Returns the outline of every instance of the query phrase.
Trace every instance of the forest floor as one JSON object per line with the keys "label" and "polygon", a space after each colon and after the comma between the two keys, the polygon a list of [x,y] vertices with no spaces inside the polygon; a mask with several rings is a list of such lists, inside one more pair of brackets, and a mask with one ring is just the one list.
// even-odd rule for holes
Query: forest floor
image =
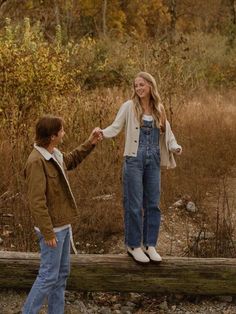
{"label": "forest floor", "polygon": [[[204,314],[212,313],[229,314],[236,314],[236,300],[234,296],[218,296],[216,297],[176,295],[166,295],[164,296],[133,293],[80,293],[73,291],[66,291],[66,299],[65,314],[94,314],[98,313],[105,314],[140,314],[144,313],[157,314],[191,314],[195,313]],[[163,256],[182,256],[192,254],[191,248],[199,236],[200,229],[200,224],[202,220],[202,213],[200,208],[198,212],[189,212],[184,208],[179,208],[172,206],[163,214],[159,242],[158,251]],[[14,314],[21,313],[21,309],[28,291],[21,291],[0,289],[0,314]],[[103,253],[103,247],[105,253],[115,253],[113,254],[125,253],[122,234],[111,237],[108,241],[104,242],[99,245],[91,243],[79,242],[79,249],[80,253]],[[235,208],[236,196],[234,191],[236,190],[236,173],[234,173],[228,183],[230,187],[227,198],[231,208]],[[211,233],[207,232],[202,239],[205,245],[207,240],[211,239]],[[236,220],[235,213],[230,213],[234,224]],[[46,304],[39,314],[47,313]],[[209,195],[208,206],[211,204],[211,195]],[[196,253],[203,253],[200,249]],[[199,243],[198,247],[201,247],[201,243]],[[1,246],[0,249],[6,249]]]}
{"label": "forest floor", "polygon": [[[187,314],[197,313],[204,314],[212,313],[231,314],[236,314],[236,304],[234,296],[228,296],[208,297],[200,296],[168,295],[164,296],[132,293],[80,293],[73,291],[66,291],[66,299],[65,314],[94,314],[98,313],[105,314],[139,314],[143,313],[158,314],[170,313]],[[199,230],[198,222],[200,218],[200,213],[190,213],[183,209],[174,208],[170,208],[163,218],[160,236],[159,252],[164,256],[173,255],[181,256],[188,253],[188,240],[194,239]],[[27,294],[27,291],[6,290],[2,289],[0,292],[0,314],[14,314],[21,313],[22,306]],[[102,244],[109,247],[108,253],[125,253],[122,236],[113,236],[109,241]],[[90,243],[80,243],[81,247],[86,248],[81,253],[96,253],[100,248]],[[47,314],[47,308],[45,305],[40,314]]]}

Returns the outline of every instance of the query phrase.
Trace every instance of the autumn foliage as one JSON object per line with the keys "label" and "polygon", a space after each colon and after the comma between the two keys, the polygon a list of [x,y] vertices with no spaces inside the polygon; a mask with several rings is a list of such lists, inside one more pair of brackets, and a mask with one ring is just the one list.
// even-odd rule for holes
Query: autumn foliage
{"label": "autumn foliage", "polygon": [[[176,7],[169,6],[176,1],[153,0],[149,1],[97,1],[91,8],[91,1],[22,1],[12,10],[10,4],[16,2],[9,0],[0,5],[2,15],[9,16],[1,26],[0,35],[0,175],[0,214],[13,214],[14,220],[14,234],[18,240],[15,244],[17,250],[34,250],[32,223],[25,196],[23,171],[26,158],[32,148],[35,120],[44,113],[51,113],[63,116],[66,123],[66,139],[61,150],[68,150],[84,140],[95,126],[104,127],[111,123],[121,103],[131,96],[131,81],[137,72],[144,70],[151,72],[158,82],[158,87],[170,121],[178,139],[184,148],[184,155],[177,161],[179,166],[175,172],[163,172],[163,192],[162,203],[163,211],[180,195],[189,194],[199,207],[203,207],[206,190],[210,183],[228,174],[235,165],[235,141],[236,131],[233,121],[235,110],[232,105],[235,94],[232,90],[236,82],[236,50],[234,40],[234,26],[229,5],[224,7],[225,17],[219,17],[229,28],[222,29],[222,23],[209,25],[218,11],[205,2],[199,1],[195,5],[196,12],[201,11],[203,5],[211,14],[205,30],[200,16],[190,19],[183,17],[190,14],[186,0]],[[114,139],[101,143],[82,165],[79,170],[72,173],[71,180],[79,206],[80,220],[75,226],[75,237],[82,239],[92,238],[99,240],[109,238],[113,234],[122,233],[122,207],[121,174],[123,147],[123,134]],[[27,17],[22,21],[22,11]],[[217,8],[219,1],[213,1]]]}

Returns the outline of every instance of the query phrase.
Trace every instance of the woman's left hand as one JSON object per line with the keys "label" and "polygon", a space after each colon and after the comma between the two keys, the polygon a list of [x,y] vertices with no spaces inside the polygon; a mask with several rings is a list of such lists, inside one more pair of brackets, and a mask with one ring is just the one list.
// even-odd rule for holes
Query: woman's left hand
{"label": "woman's left hand", "polygon": [[175,149],[175,154],[180,155],[182,154],[182,148],[179,148]]}

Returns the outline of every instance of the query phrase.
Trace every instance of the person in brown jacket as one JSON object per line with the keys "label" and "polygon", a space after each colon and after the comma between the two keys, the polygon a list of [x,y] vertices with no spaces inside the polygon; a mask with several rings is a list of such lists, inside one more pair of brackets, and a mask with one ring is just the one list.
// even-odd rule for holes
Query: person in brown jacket
{"label": "person in brown jacket", "polygon": [[73,169],[92,151],[95,146],[103,137],[96,127],[87,140],[81,145],[67,154],[63,154],[56,148],[61,142],[65,134],[62,118],[50,115],[46,115],[39,119],[36,125],[36,136],[33,150],[29,156],[25,168],[25,175],[27,187],[27,194],[30,208],[35,224],[35,229],[39,239],[41,255],[41,261],[38,275],[34,283],[23,307],[22,314],[34,314],[38,313],[45,299],[48,298],[48,313],[55,313],[60,314],[64,313],[64,295],[66,282],[70,269],[70,240],[72,237],[71,224],[78,216],[76,203],[68,180],[67,171]]}

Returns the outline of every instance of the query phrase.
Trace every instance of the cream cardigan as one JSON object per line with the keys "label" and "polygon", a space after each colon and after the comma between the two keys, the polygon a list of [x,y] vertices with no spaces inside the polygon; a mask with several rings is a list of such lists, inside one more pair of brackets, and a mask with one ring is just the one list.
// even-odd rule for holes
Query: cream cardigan
{"label": "cream cardigan", "polygon": [[[124,156],[131,156],[136,157],[139,143],[140,125],[136,117],[134,110],[134,105],[132,100],[128,100],[128,101],[122,104],[113,123],[102,131],[105,138],[111,138],[116,136],[122,129],[125,124],[125,145]],[[160,134],[160,143],[161,165],[168,168],[172,168],[176,167],[175,160],[173,154],[178,148],[182,150],[181,146],[177,144],[175,137],[171,129],[170,125],[168,121],[166,121],[166,128],[165,133]]]}

